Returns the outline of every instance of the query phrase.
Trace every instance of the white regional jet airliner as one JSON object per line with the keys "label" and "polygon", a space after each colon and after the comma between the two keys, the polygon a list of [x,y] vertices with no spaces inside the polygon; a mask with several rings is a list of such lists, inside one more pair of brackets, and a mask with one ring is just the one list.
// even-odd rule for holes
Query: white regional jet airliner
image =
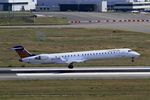
{"label": "white regional jet airliner", "polygon": [[68,68],[73,68],[73,64],[76,63],[84,62],[86,61],[100,59],[105,59],[122,58],[131,58],[132,60],[132,62],[134,62],[134,58],[136,58],[141,55],[140,54],[127,48],[117,49],[100,50],[87,51],[75,52],[60,53],[48,54],[39,54],[37,55],[29,53],[23,46],[14,46],[12,49],[16,51],[19,55],[21,58],[18,60],[21,62],[29,63],[34,64],[47,64],[51,63],[58,64],[68,64]]}

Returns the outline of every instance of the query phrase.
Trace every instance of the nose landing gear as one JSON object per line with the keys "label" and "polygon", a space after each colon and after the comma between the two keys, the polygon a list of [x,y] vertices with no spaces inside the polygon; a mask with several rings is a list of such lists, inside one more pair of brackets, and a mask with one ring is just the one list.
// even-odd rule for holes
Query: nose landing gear
{"label": "nose landing gear", "polygon": [[132,62],[134,62],[134,57],[132,57]]}

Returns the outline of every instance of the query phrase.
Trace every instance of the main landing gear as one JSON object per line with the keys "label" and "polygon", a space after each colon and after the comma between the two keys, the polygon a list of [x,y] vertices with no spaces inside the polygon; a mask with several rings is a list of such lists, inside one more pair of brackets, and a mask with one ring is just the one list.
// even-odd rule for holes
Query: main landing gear
{"label": "main landing gear", "polygon": [[73,67],[73,63],[70,63],[68,66],[69,69],[73,69],[74,65]]}

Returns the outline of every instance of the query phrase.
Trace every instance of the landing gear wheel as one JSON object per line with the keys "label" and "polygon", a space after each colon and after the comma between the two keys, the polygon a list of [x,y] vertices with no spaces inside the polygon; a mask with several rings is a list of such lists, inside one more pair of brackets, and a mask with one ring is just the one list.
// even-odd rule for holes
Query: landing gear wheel
{"label": "landing gear wheel", "polygon": [[68,67],[69,69],[73,69],[74,65],[73,67],[73,63],[69,64]]}
{"label": "landing gear wheel", "polygon": [[132,62],[134,62],[134,57],[132,57]]}

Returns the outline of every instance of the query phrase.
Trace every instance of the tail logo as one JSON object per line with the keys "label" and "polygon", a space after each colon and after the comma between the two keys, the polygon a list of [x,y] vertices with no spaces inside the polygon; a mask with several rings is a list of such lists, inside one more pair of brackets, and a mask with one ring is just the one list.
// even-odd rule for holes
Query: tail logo
{"label": "tail logo", "polygon": [[14,50],[18,53],[18,55],[21,57],[19,58],[23,58],[28,57],[33,55],[27,51],[23,46],[15,46],[11,49]]}

